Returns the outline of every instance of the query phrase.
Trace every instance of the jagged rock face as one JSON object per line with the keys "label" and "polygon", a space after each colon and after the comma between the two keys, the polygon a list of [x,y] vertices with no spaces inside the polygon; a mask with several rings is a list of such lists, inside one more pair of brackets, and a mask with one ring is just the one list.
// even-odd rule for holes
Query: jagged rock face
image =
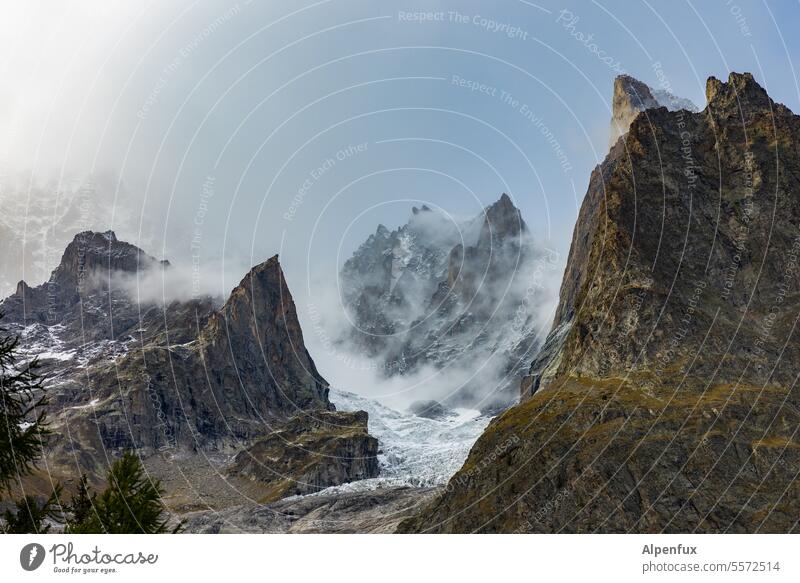
{"label": "jagged rock face", "polygon": [[223,307],[213,315],[200,336],[199,343],[203,352],[203,360],[212,380],[223,386],[234,387],[253,387],[264,393],[264,410],[275,414],[290,415],[303,410],[333,408],[328,399],[328,383],[321,377],[305,346],[295,306],[276,256],[251,270],[233,291]]}
{"label": "jagged rock face", "polygon": [[477,248],[486,250],[506,244],[521,245],[521,240],[527,233],[527,226],[523,220],[520,211],[516,208],[508,195],[502,194],[498,201],[486,208],[477,244]]}
{"label": "jagged rock face", "polygon": [[[726,83],[709,79],[707,110],[697,114],[656,109],[636,117],[627,135],[594,172],[576,226],[553,329],[522,387],[525,401],[496,420],[474,446],[469,459],[439,502],[403,527],[408,531],[638,532],[787,532],[796,527],[800,496],[798,488],[800,401],[794,387],[800,351],[794,324],[800,303],[800,242],[796,227],[800,222],[800,118],[770,99],[749,74],[732,74]],[[487,470],[479,463],[494,451],[503,452]]]}
{"label": "jagged rock face", "polygon": [[112,230],[104,233],[85,232],[77,234],[67,247],[60,263],[43,284],[32,287],[22,280],[14,293],[0,303],[4,326],[21,336],[23,355],[38,356],[50,378],[55,402],[67,405],[74,396],[68,390],[62,396],[61,381],[73,376],[76,370],[113,359],[135,347],[152,343],[181,344],[196,338],[198,329],[203,327],[215,307],[216,300],[207,296],[180,303],[174,302],[164,305],[137,302],[120,281],[147,275],[148,271],[169,269],[168,262],[157,260],[136,247],[118,240]]}
{"label": "jagged rock face", "polygon": [[309,494],[332,486],[336,486],[357,480],[377,477],[379,472],[378,458],[378,441],[367,433],[367,413],[362,411],[352,413],[346,412],[317,411],[298,415],[265,437],[258,440],[235,457],[227,473],[258,482],[264,486],[259,503],[269,503],[288,496]]}
{"label": "jagged rock face", "polygon": [[359,248],[342,268],[340,279],[342,283],[343,299],[354,320],[354,330],[348,339],[371,356],[377,356],[398,341],[397,335],[401,334],[435,290],[447,262],[448,253],[461,239],[458,227],[443,216],[424,205],[421,209],[413,207],[411,220],[404,226],[391,232],[382,225]]}
{"label": "jagged rock face", "polygon": [[120,241],[110,232],[81,232],[66,249],[61,262],[46,283],[33,288],[21,281],[16,293],[0,304],[0,309],[8,314],[2,324],[21,336],[23,355],[40,357],[46,375],[53,434],[47,445],[48,473],[67,480],[84,472],[95,480],[104,474],[109,457],[131,447],[144,457],[155,476],[182,485],[184,469],[176,470],[174,461],[204,457],[196,463],[217,464],[215,475],[225,471],[225,461],[209,462],[250,446],[246,466],[244,453],[235,459],[239,484],[251,478],[268,482],[258,472],[277,471],[282,478],[265,483],[260,490],[269,500],[378,475],[377,441],[367,434],[367,413],[337,413],[328,398],[329,389],[306,349],[296,310],[277,256],[251,269],[224,303],[209,297],[160,305],[137,302],[128,284],[155,269],[168,270],[170,264],[152,258],[136,247]]}
{"label": "jagged rock face", "polygon": [[690,100],[678,97],[663,89],[656,90],[628,75],[621,75],[615,78],[612,102],[612,115],[609,147],[613,146],[621,135],[627,132],[632,121],[643,111],[660,107],[666,107],[669,111],[686,110],[692,112],[698,112],[697,108]]}
{"label": "jagged rock face", "polygon": [[103,233],[82,232],[68,245],[61,262],[46,283],[33,288],[21,281],[15,294],[0,303],[6,329],[21,336],[23,355],[40,357],[46,375],[54,433],[50,446],[54,471],[78,462],[81,471],[101,470],[104,452],[136,447],[144,456],[156,450],[172,451],[236,447],[237,441],[262,435],[301,411],[332,411],[327,383],[320,375],[306,349],[292,298],[276,256],[250,270],[224,304],[208,297],[162,305],[138,303],[119,282],[154,269],[169,269],[168,263],[156,260],[130,244],[119,241],[111,231]]}
{"label": "jagged rock face", "polygon": [[[550,358],[541,354],[532,367],[533,389],[565,374],[604,377],[627,371],[660,374],[678,369],[693,376],[736,382],[741,375],[756,382],[793,380],[792,367],[782,366],[794,358],[796,343],[782,346],[792,327],[794,306],[791,295],[800,283],[800,275],[789,260],[797,251],[796,221],[800,221],[800,202],[796,196],[798,118],[782,105],[774,104],[749,75],[732,75],[728,84],[709,79],[709,107],[701,115],[654,110],[634,121],[628,136],[593,174],[577,223],[551,338],[560,336],[560,349]],[[701,345],[703,358],[695,358]]]}
{"label": "jagged rock face", "polygon": [[408,224],[391,233],[382,225],[346,263],[341,274],[344,299],[353,321],[353,328],[347,341],[382,363],[379,369],[388,376],[412,374],[427,366],[443,369],[476,371],[474,377],[456,386],[447,394],[433,394],[428,396],[445,399],[451,405],[465,405],[488,409],[507,406],[516,400],[516,387],[536,347],[536,312],[524,313],[511,328],[507,323],[519,313],[534,264],[542,256],[531,244],[528,229],[510,198],[505,194],[475,219],[457,225],[426,207],[415,209]]}
{"label": "jagged rock face", "polygon": [[[194,340],[181,345],[148,344],[119,358],[110,365],[99,364],[89,372],[92,392],[98,402],[92,407],[92,427],[85,427],[85,414],[74,409],[65,412],[66,423],[78,422],[87,438],[80,441],[81,447],[102,445],[114,449],[135,447],[147,451],[182,447],[191,449],[229,446],[238,440],[253,438],[300,411],[334,409],[328,398],[328,384],[319,374],[305,347],[294,304],[276,256],[255,267],[233,291],[224,306],[212,315]],[[92,432],[100,439],[90,439]]]}
{"label": "jagged rock face", "polygon": [[158,261],[130,243],[118,241],[113,230],[102,233],[88,231],[77,234],[66,248],[59,264],[45,283],[33,288],[23,281],[18,282],[15,293],[2,302],[9,320],[51,324],[63,320],[66,311],[85,298],[99,295],[112,289],[111,280],[116,273],[134,274],[159,267],[167,267],[168,263]]}

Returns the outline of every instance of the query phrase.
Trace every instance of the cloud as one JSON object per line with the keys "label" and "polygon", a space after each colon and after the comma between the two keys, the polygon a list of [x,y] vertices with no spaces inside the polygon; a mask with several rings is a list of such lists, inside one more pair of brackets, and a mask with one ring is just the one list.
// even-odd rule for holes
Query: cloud
{"label": "cloud", "polygon": [[168,305],[174,301],[184,302],[204,297],[216,298],[221,302],[228,297],[231,291],[249,271],[250,267],[238,262],[212,260],[201,263],[197,262],[188,263],[180,262],[164,268],[155,267],[135,273],[117,271],[113,273],[110,280],[111,289],[123,292],[133,301],[142,304]]}

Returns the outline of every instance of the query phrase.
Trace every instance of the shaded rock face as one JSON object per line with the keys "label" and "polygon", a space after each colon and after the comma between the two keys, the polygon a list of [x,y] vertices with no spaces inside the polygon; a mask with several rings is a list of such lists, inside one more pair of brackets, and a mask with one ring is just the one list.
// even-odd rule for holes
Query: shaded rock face
{"label": "shaded rock face", "polygon": [[464,380],[455,381],[440,393],[424,396],[438,398],[453,406],[471,406],[483,409],[503,408],[516,401],[516,386],[537,346],[537,299],[528,288],[537,263],[544,261],[543,254],[534,248],[526,224],[509,197],[504,194],[475,219],[458,224],[426,207],[414,208],[410,222],[392,233],[381,225],[344,265],[340,276],[345,304],[353,325],[343,342],[380,362],[378,369],[387,377],[413,374],[426,367],[449,371],[464,371]]}
{"label": "shaded rock face", "polygon": [[252,270],[233,291],[223,307],[213,315],[199,338],[203,360],[212,380],[223,386],[257,387],[262,391],[270,389],[265,396],[264,408],[275,414],[290,415],[302,410],[315,409],[334,409],[328,399],[328,384],[320,375],[305,346],[294,302],[288,288],[277,255]]}
{"label": "shaded rock face", "polygon": [[680,98],[665,90],[661,89],[656,90],[628,75],[621,75],[615,78],[612,101],[612,114],[609,147],[613,146],[621,135],[627,132],[631,123],[642,111],[664,107],[671,111],[684,110],[697,113],[697,107],[688,99]]}
{"label": "shaded rock face", "polygon": [[546,343],[555,345],[550,353],[541,353],[530,368],[533,381],[528,394],[566,374],[600,377],[628,371],[659,374],[676,372],[728,382],[740,380],[792,382],[796,343],[783,344],[790,335],[800,274],[793,263],[798,251],[796,225],[800,218],[800,202],[796,196],[797,117],[781,104],[774,104],[749,74],[733,74],[727,84],[709,79],[709,105],[701,115],[655,109],[637,118],[627,137],[594,172],[576,226],[553,329]]}
{"label": "shaded rock face", "polygon": [[367,433],[367,413],[362,411],[352,413],[325,411],[304,413],[294,417],[268,435],[258,440],[235,457],[227,473],[258,482],[264,486],[259,502],[268,503],[291,495],[303,495],[357,480],[377,477],[379,472],[378,458],[378,441]]}
{"label": "shaded rock face", "polygon": [[638,532],[787,532],[797,528],[800,491],[796,476],[800,466],[800,398],[795,388],[800,349],[794,325],[800,305],[800,241],[796,227],[800,222],[800,119],[782,105],[774,103],[749,74],[732,74],[726,83],[708,79],[708,108],[699,114],[657,108],[635,118],[627,135],[594,172],[576,226],[553,329],[522,385],[524,401],[493,422],[473,448],[467,461],[437,504],[404,525],[405,531]]}

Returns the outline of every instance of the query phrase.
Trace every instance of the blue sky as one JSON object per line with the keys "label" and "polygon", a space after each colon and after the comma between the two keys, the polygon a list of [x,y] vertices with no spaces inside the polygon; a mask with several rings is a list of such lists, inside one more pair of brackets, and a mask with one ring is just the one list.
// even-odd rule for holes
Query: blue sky
{"label": "blue sky", "polygon": [[140,222],[109,225],[134,243],[141,233],[155,233],[148,250],[176,261],[191,261],[193,255],[208,266],[222,258],[237,270],[279,252],[298,302],[306,302],[320,280],[329,282],[344,259],[380,222],[392,228],[406,222],[411,205],[426,203],[460,217],[470,216],[508,191],[541,243],[566,257],[576,214],[592,169],[606,155],[613,79],[622,70],[654,86],[665,80],[673,92],[703,107],[705,82],[710,74],[725,79],[729,71],[751,71],[775,99],[800,112],[800,92],[793,59],[798,54],[800,5],[796,2],[727,1],[689,2],[403,1],[247,1],[233,2],[47,2],[5,4],[0,67],[0,133],[3,176],[21,174],[48,185],[98,174],[113,177],[107,203],[115,206],[122,196],[137,203]]}

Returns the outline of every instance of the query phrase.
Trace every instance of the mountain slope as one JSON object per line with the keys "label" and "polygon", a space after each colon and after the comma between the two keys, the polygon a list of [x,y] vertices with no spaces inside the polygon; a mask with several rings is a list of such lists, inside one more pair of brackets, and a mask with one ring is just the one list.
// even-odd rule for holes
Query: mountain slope
{"label": "mountain slope", "polygon": [[497,418],[474,446],[467,461],[441,498],[402,527],[402,531],[577,532],[788,532],[797,529],[800,458],[800,398],[795,386],[800,349],[795,325],[800,304],[799,242],[796,225],[800,223],[800,118],[770,98],[749,74],[731,74],[727,83],[708,79],[706,109],[699,113],[651,109],[635,118],[629,131],[594,172],[575,229],[554,326],[522,386],[524,402]]}

